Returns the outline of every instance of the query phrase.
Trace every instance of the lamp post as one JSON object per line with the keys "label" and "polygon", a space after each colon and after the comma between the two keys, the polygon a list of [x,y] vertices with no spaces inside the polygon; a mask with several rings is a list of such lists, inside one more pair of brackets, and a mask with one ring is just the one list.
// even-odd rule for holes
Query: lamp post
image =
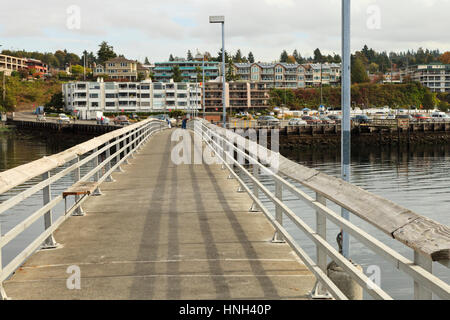
{"label": "lamp post", "polygon": [[203,119],[205,119],[205,54],[203,54],[202,71],[202,95],[203,113]]}
{"label": "lamp post", "polygon": [[209,22],[212,23],[221,23],[222,27],[222,64],[223,90],[222,96],[223,104],[223,128],[226,128],[226,87],[225,66],[225,48],[224,35],[224,31],[225,17],[223,16],[210,16],[209,18]]}
{"label": "lamp post", "polygon": [[[345,181],[350,182],[351,140],[351,123],[350,119],[351,101],[351,63],[350,40],[350,16],[351,0],[342,0],[342,83],[341,88],[342,92],[341,97],[341,105],[343,113],[341,136],[341,161],[342,179]],[[344,257],[349,258],[349,237],[348,233],[342,230],[342,253]],[[344,219],[349,220],[349,211],[342,209],[341,214]]]}

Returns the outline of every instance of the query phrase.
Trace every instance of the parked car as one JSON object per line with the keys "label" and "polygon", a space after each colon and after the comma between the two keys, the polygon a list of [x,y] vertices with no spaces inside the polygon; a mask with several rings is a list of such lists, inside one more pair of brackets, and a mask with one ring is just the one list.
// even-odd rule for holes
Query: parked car
{"label": "parked car", "polygon": [[65,114],[59,114],[58,121],[58,123],[70,123],[71,121],[69,117]]}
{"label": "parked car", "polygon": [[307,122],[299,118],[292,118],[291,120],[290,118],[288,125],[291,126],[296,126],[307,125]]}
{"label": "parked car", "polygon": [[109,125],[110,123],[110,119],[106,117],[102,116],[104,117],[102,117],[99,119],[97,119],[97,124],[102,125]]}
{"label": "parked car", "polygon": [[114,120],[114,123],[117,125],[129,125],[130,123],[127,117],[128,116],[122,115],[121,116],[117,116]]}
{"label": "parked car", "polygon": [[279,126],[280,122],[279,120],[272,116],[260,116],[257,121],[257,125],[260,126]]}
{"label": "parked car", "polygon": [[329,118],[334,121],[335,121],[336,124],[340,124],[342,121],[342,116],[338,115],[329,115],[328,118]]}
{"label": "parked car", "polygon": [[319,118],[322,123],[325,124],[335,124],[336,122],[327,116],[322,116]]}
{"label": "parked car", "polygon": [[370,124],[372,121],[372,119],[366,115],[355,115],[357,116],[353,118],[353,121],[358,124]]}
{"label": "parked car", "polygon": [[431,115],[431,119],[434,121],[441,122],[446,122],[450,121],[450,116],[443,112],[436,112]]}
{"label": "parked car", "polygon": [[415,121],[415,118],[412,116],[408,114],[403,114],[405,115],[397,115],[396,119],[407,119],[411,121]]}
{"label": "parked car", "polygon": [[306,121],[308,125],[315,124],[320,124],[321,122],[321,121],[318,117],[312,116],[305,116],[301,118],[303,119],[302,120]]}
{"label": "parked car", "polygon": [[413,117],[417,120],[415,121],[422,122],[430,122],[431,120],[431,118],[430,117],[423,114],[414,114]]}
{"label": "parked car", "polygon": [[395,120],[396,118],[397,117],[393,114],[389,114],[386,116],[386,120]]}

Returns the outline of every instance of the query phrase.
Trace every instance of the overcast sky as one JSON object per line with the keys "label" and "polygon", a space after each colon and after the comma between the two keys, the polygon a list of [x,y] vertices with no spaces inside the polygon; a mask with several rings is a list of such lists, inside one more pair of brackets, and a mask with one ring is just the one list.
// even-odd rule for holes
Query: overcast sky
{"label": "overcast sky", "polygon": [[[341,0],[137,0],[131,1],[95,0],[40,0],[36,1],[4,1],[0,14],[0,49],[23,49],[31,51],[52,51],[63,49],[80,54],[84,49],[97,52],[99,43],[104,40],[114,47],[115,51],[129,58],[143,60],[147,56],[151,62],[168,60],[169,54],[185,57],[189,48],[195,55],[196,49],[216,55],[221,45],[221,25],[208,23],[208,15],[225,15],[226,50],[234,53],[239,47],[245,56],[251,50],[258,61],[273,61],[279,58],[281,51],[285,49],[290,53],[296,48],[303,56],[311,56],[317,46],[326,54],[340,53],[341,47]],[[421,47],[443,51],[450,51],[450,0],[352,0],[352,50],[360,50],[364,44],[379,51],[396,51],[414,49]]]}

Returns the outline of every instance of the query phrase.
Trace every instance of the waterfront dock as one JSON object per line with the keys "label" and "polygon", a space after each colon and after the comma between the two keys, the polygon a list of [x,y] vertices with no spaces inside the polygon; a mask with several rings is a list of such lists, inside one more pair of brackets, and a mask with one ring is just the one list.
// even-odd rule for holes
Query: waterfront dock
{"label": "waterfront dock", "polygon": [[[238,185],[236,181],[227,179],[229,174],[218,165],[173,165],[170,158],[172,145],[170,138],[172,131],[168,130],[153,137],[129,165],[122,166],[125,172],[112,174],[116,181],[102,184],[101,188],[102,196],[90,198],[83,206],[87,216],[71,218],[54,233],[56,241],[62,245],[59,249],[37,251],[3,286],[11,299],[306,299],[314,284],[315,278],[294,254],[288,245],[271,243],[273,228],[263,215],[249,212],[252,202],[247,194],[236,192]],[[81,290],[68,290],[66,284],[69,275],[65,271],[72,265],[79,266],[81,271]]]}
{"label": "waterfront dock", "polygon": [[[450,228],[354,185],[291,161],[255,142],[200,119],[190,120],[188,130],[168,129],[165,121],[148,119],[105,134],[61,152],[0,173],[0,195],[11,194],[0,205],[0,214],[22,204],[33,195],[42,196],[42,206],[12,227],[0,233],[0,297],[16,299],[193,299],[249,299],[363,299],[363,292],[375,299],[391,300],[391,296],[359,267],[340,253],[334,239],[326,238],[330,222],[347,233],[367,250],[392,264],[411,279],[411,291],[415,299],[450,298],[450,285],[433,273],[433,266],[438,264],[450,268]],[[408,258],[332,210],[332,202],[365,221],[409,250],[413,259]],[[28,231],[36,222],[44,227],[39,235],[29,236],[29,242],[4,264],[1,258],[9,243]],[[285,201],[288,193],[291,201],[303,201],[311,210],[298,215]],[[56,196],[50,189],[63,178],[72,179],[70,187]],[[298,240],[297,232],[302,232],[314,245],[315,256],[305,249],[305,243]],[[263,175],[273,182],[270,186],[261,179]],[[308,224],[303,214],[313,215]]]}

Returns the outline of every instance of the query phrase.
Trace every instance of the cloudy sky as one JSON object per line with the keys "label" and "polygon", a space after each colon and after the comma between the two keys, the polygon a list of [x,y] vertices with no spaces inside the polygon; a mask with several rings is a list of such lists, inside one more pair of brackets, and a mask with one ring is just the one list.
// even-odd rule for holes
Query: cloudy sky
{"label": "cloudy sky", "polygon": [[[131,1],[101,0],[42,0],[37,1],[8,1],[2,4],[0,15],[0,49],[23,49],[33,51],[52,51],[63,49],[80,54],[84,49],[96,52],[101,41],[107,41],[115,50],[129,58],[143,60],[147,56],[152,62],[168,60],[169,54],[185,57],[188,48],[195,54],[197,50],[210,52],[215,56],[221,45],[221,25],[208,23],[208,15],[226,15],[226,50],[234,53],[239,47],[245,55],[251,50],[258,61],[272,61],[277,59],[284,48],[290,53],[296,48],[304,56],[310,56],[315,48],[319,47],[324,54],[340,53],[341,0],[135,0]],[[450,0],[352,0],[352,50],[359,50],[365,44],[377,50],[396,51],[414,49],[420,47],[450,51]]]}

